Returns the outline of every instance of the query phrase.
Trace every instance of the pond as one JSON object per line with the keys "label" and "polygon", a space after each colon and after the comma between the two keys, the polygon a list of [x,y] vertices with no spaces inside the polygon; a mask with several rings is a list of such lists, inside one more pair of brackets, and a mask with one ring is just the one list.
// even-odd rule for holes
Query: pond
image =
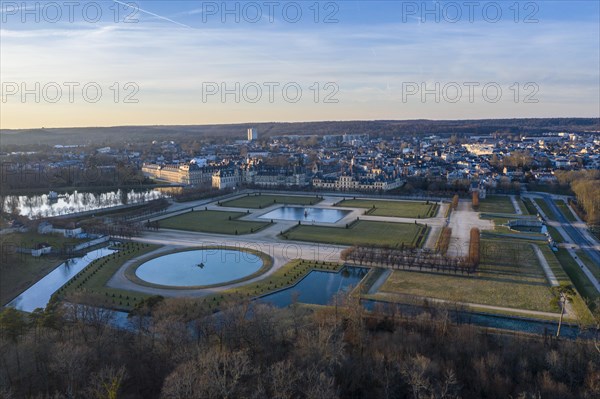
{"label": "pond", "polygon": [[356,286],[368,272],[368,268],[350,266],[346,266],[337,273],[331,272],[313,270],[299,282],[293,286],[259,298],[260,301],[272,304],[278,307],[284,307],[288,306],[295,300],[301,303],[323,305],[329,304],[338,292],[346,292],[352,287]]}
{"label": "pond", "polygon": [[45,308],[51,297],[56,291],[94,260],[113,253],[116,251],[105,248],[101,248],[87,253],[86,255],[80,258],[73,258],[66,261],[60,265],[47,275],[18,296],[7,305],[26,312],[31,312],[37,308]]}
{"label": "pond", "polygon": [[67,193],[58,193],[37,195],[17,196],[10,195],[5,197],[4,202],[4,210],[9,213],[15,213],[33,218],[51,217],[124,205],[141,203],[165,197],[164,193],[158,190],[123,190],[122,189],[106,192],[80,192],[76,191]]}
{"label": "pond", "polygon": [[259,271],[263,265],[261,257],[245,251],[222,249],[204,249],[200,250],[183,251],[165,255],[149,260],[138,267],[135,274],[139,279],[149,283],[163,286],[180,287],[205,286],[221,284],[241,279]]}
{"label": "pond", "polygon": [[294,221],[316,222],[323,223],[335,223],[351,212],[349,211],[330,209],[306,207],[283,206],[258,217],[262,219],[274,219]]}

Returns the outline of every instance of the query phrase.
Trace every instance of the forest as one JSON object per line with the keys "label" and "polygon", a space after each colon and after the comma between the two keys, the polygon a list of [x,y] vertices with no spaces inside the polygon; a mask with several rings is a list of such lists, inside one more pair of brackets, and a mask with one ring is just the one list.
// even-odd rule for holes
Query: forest
{"label": "forest", "polygon": [[557,339],[550,333],[545,336],[500,333],[470,325],[454,325],[449,318],[450,308],[424,313],[417,317],[376,309],[369,313],[353,296],[340,298],[338,306],[313,308],[294,303],[286,310],[252,302],[224,304],[219,313],[208,313],[192,299],[167,299],[152,297],[136,309],[129,329],[110,328],[111,312],[86,306],[63,307],[53,304],[28,316],[13,309],[4,309],[0,315],[0,398],[159,398],[182,399],[207,398],[502,398],[600,398],[600,345],[592,341]]}

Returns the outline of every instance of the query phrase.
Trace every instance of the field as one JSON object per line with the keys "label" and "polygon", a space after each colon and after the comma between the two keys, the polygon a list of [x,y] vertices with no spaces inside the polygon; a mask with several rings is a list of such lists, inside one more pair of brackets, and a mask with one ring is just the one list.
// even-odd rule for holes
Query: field
{"label": "field", "polygon": [[251,195],[249,196],[242,197],[221,203],[222,206],[229,207],[259,209],[267,207],[274,204],[301,205],[314,205],[321,201],[321,199],[314,196],[297,196],[275,195]]}
{"label": "field", "polygon": [[477,211],[484,213],[498,213],[515,214],[515,210],[513,204],[508,196],[489,196],[484,199],[480,201],[479,210]]}
{"label": "field", "polygon": [[[284,237],[293,240],[345,245],[363,244],[368,245],[388,245],[392,247],[400,246],[402,242],[406,247],[415,246],[418,234],[425,234],[425,225],[417,224],[367,221],[361,220],[354,223],[347,228],[306,225],[298,225],[284,233]],[[424,243],[424,236],[420,242]]]}
{"label": "field", "polygon": [[361,199],[354,199],[350,200],[343,200],[335,205],[345,207],[363,208],[368,209],[368,215],[379,216],[411,218],[425,218],[434,217],[437,212],[438,206],[435,202],[428,203],[424,202],[406,201],[390,201]]}
{"label": "field", "polygon": [[197,211],[186,213],[158,221],[160,228],[163,228],[201,232],[223,234],[247,234],[255,232],[270,224],[269,222],[247,221],[237,219],[247,214],[240,212],[210,211]]}
{"label": "field", "polygon": [[482,239],[482,261],[479,272],[474,276],[412,272],[413,271],[394,271],[382,287],[377,295],[396,294],[405,294],[453,301],[548,312],[557,312],[558,308],[552,303],[553,297],[550,291],[548,282],[536,256],[529,244],[510,240],[496,240]]}

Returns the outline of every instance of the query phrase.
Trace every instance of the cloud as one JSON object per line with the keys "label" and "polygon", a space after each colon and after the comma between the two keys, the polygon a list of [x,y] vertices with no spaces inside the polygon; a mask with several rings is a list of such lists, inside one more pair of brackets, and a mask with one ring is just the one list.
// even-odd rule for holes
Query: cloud
{"label": "cloud", "polygon": [[[597,30],[597,22],[570,22],[552,21],[541,24],[466,24],[388,23],[359,28],[353,23],[306,26],[243,24],[232,26],[221,24],[191,28],[154,18],[134,24],[74,24],[37,27],[33,29],[2,29],[1,65],[3,81],[35,82],[96,81],[108,86],[113,82],[135,82],[139,85],[141,102],[131,117],[131,123],[143,123],[150,113],[154,119],[172,120],[208,107],[200,101],[202,84],[206,82],[246,83],[251,82],[298,82],[305,88],[307,101],[296,104],[213,104],[210,112],[202,114],[197,122],[211,122],[210,117],[273,120],[297,113],[296,120],[313,119],[330,113],[336,119],[426,117],[430,118],[467,117],[511,116],[531,112],[531,116],[576,114],[595,115],[598,109],[598,68],[600,61],[598,36],[588,34]],[[543,105],[528,107],[512,102],[497,104],[441,104],[421,103],[408,106],[400,101],[403,82],[449,83],[447,82],[497,82],[506,88],[515,83],[537,82],[540,87],[540,98]],[[310,86],[314,83],[337,82],[339,89],[340,105],[328,107],[310,102]],[[6,104],[11,110],[29,104]],[[10,126],[3,116],[3,126]],[[88,115],[95,111],[86,108]],[[66,104],[66,110],[75,108]]]}

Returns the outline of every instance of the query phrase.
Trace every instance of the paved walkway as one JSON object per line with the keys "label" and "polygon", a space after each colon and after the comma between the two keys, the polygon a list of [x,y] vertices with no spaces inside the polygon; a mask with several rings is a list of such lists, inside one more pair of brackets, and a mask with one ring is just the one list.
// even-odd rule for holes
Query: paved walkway
{"label": "paved walkway", "polygon": [[452,234],[447,254],[454,257],[463,257],[467,256],[470,242],[470,231],[472,227],[476,227],[482,230],[494,230],[494,224],[492,220],[479,219],[479,213],[472,210],[472,206],[470,201],[460,201],[457,209],[452,211],[450,218],[449,227],[452,228]]}
{"label": "paved walkway", "polygon": [[514,208],[517,215],[522,215],[523,213],[516,199],[516,197],[515,195],[511,195],[510,198]]}
{"label": "paved walkway", "polygon": [[534,244],[530,244],[537,256],[540,264],[544,271],[548,280],[552,286],[559,286],[559,283],[551,269],[547,261],[547,260],[538,246]]}

